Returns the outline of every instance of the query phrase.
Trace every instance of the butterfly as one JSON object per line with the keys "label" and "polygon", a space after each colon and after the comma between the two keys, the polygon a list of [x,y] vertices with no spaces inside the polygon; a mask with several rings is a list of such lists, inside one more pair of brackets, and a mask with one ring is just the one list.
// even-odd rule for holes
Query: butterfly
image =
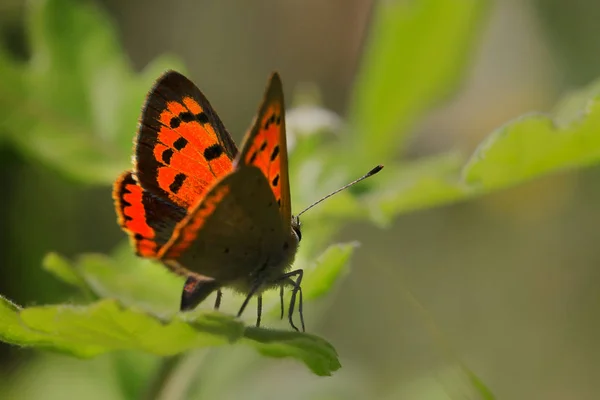
{"label": "butterfly", "polygon": [[272,74],[257,114],[239,150],[210,103],[194,83],[178,72],[168,70],[155,83],[146,98],[134,143],[133,170],[122,173],[114,183],[113,196],[119,224],[128,235],[137,255],[158,260],[174,272],[186,278],[181,297],[180,311],[192,310],[210,295],[216,291],[215,310],[220,306],[223,288],[230,288],[246,296],[237,316],[241,315],[253,296],[257,297],[258,306],[256,326],[260,326],[262,309],[262,292],[268,289],[280,288],[281,318],[284,314],[283,293],[285,286],[292,289],[287,318],[290,324],[297,331],[292,317],[297,299],[301,326],[305,330],[302,306],[302,269],[290,270],[302,236],[299,216],[292,216],[286,138],[284,100],[281,79],[277,73]]}

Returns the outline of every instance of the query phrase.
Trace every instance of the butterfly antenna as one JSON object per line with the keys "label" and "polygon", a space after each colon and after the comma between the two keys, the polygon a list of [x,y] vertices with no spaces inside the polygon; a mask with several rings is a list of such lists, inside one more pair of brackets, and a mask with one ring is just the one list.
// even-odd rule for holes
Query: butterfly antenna
{"label": "butterfly antenna", "polygon": [[383,169],[383,165],[378,165],[363,176],[349,183],[327,195],[309,206],[299,213],[296,217],[298,217],[302,214],[315,206],[323,201],[357,183],[376,174]]}

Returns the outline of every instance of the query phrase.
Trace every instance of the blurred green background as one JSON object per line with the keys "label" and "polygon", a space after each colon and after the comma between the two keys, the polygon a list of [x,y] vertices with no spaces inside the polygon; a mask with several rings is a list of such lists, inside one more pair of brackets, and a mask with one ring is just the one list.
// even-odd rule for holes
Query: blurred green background
{"label": "blurred green background", "polygon": [[[252,350],[233,348],[203,353],[203,366],[195,371],[207,398],[331,398],[438,399],[467,397],[446,350],[464,362],[499,399],[594,399],[600,370],[599,280],[600,170],[596,168],[558,173],[474,200],[400,215],[385,230],[368,222],[352,223],[336,236],[339,241],[359,240],[362,244],[352,260],[352,271],[326,300],[322,318],[310,320],[309,331],[326,337],[337,348],[343,367],[330,378],[315,378],[294,362],[257,359]],[[314,83],[321,90],[323,106],[345,116],[370,27],[371,2],[363,0],[293,1],[182,1],[170,4],[156,0],[104,1],[93,5],[108,14],[128,57],[137,72],[162,53],[174,54],[183,62],[190,77],[206,94],[238,142],[252,119],[269,72],[276,69],[282,74],[288,105],[303,83]],[[532,111],[550,111],[564,93],[587,84],[600,75],[600,3],[592,0],[575,0],[568,3],[556,0],[499,0],[490,4],[482,15],[454,92],[408,129],[411,139],[403,152],[394,156],[417,159],[453,149],[468,155],[485,136],[506,121]],[[42,257],[51,250],[70,257],[83,252],[109,252],[125,237],[116,224],[109,186],[85,184],[65,176],[8,141],[0,142],[0,177],[3,187],[0,202],[0,293],[22,305],[63,302],[73,296],[73,291],[40,268]],[[135,354],[106,355],[87,361],[0,344],[0,399],[130,398],[127,386],[143,385],[144,366],[157,361],[152,357]],[[25,22],[32,2],[0,0],[0,37],[5,48],[17,59],[29,59]],[[442,337],[433,335],[429,317],[433,319]],[[412,292],[426,312],[409,300]],[[123,375],[114,365],[129,366]],[[311,235],[311,226],[304,226],[304,235]],[[294,193],[303,192],[303,186],[292,187]],[[0,93],[4,106],[9,95]]]}

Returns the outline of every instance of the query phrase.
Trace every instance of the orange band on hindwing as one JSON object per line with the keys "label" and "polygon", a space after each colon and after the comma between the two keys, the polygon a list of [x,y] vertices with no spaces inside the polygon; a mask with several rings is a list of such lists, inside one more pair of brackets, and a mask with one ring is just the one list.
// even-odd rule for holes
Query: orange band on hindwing
{"label": "orange band on hindwing", "polygon": [[187,250],[192,243],[197,238],[197,233],[201,230],[207,219],[215,212],[216,208],[226,195],[230,194],[230,188],[227,186],[218,186],[212,192],[208,193],[202,202],[194,212],[187,217],[178,225],[168,246],[167,253],[161,253],[159,257],[169,259],[177,259],[183,252]]}
{"label": "orange band on hindwing", "polygon": [[185,217],[185,210],[164,201],[143,190],[137,183],[130,172],[125,172],[114,183],[113,196],[118,217],[118,223],[129,235],[139,256],[154,258],[160,249],[169,239],[177,223]]}

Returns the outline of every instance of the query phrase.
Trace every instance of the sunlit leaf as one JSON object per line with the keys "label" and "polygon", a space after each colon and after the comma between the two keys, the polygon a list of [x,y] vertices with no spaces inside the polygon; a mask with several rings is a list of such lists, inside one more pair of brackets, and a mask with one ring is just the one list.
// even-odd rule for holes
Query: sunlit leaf
{"label": "sunlit leaf", "polygon": [[329,292],[333,286],[342,276],[348,272],[348,264],[353,253],[358,244],[358,243],[337,244],[332,245],[325,250],[317,259],[307,271],[306,277],[303,281],[303,290],[305,298],[308,300],[319,298]]}
{"label": "sunlit leaf", "polygon": [[357,167],[363,168],[390,160],[400,148],[406,145],[406,137],[413,124],[422,116],[425,111],[454,89],[460,76],[465,72],[464,66],[488,2],[484,0],[424,0],[420,1],[380,1],[376,3],[372,25],[355,86],[348,115],[355,141],[352,153],[348,155]]}
{"label": "sunlit leaf", "polygon": [[332,346],[322,339],[312,335],[296,332],[281,332],[256,328],[245,328],[241,321],[221,313],[209,312],[195,315],[181,314],[167,322],[132,308],[124,308],[113,300],[105,300],[86,306],[61,305],[33,307],[20,309],[5,299],[0,297],[0,337],[6,342],[23,346],[36,346],[68,353],[82,357],[90,357],[117,350],[137,350],[164,356],[168,356],[198,348],[223,345],[238,342],[253,346],[265,355],[275,357],[291,357],[302,361],[317,375],[327,375],[339,368],[339,362]]}
{"label": "sunlit leaf", "polygon": [[517,184],[553,171],[590,165],[600,160],[600,99],[595,99],[588,102],[580,117],[563,126],[556,125],[550,116],[542,115],[535,115],[522,117],[500,128],[483,141],[466,166],[463,172],[466,182],[481,190],[497,189]]}
{"label": "sunlit leaf", "polygon": [[44,269],[51,273],[56,277],[64,282],[76,287],[87,290],[87,286],[85,282],[75,270],[68,260],[61,256],[55,253],[49,253],[44,259],[42,264],[43,264]]}
{"label": "sunlit leaf", "polygon": [[553,172],[587,166],[598,163],[600,159],[600,98],[595,97],[597,84],[592,84],[589,88],[583,89],[574,95],[568,95],[553,115],[534,114],[518,118],[493,132],[482,142],[468,161],[456,154],[448,154],[399,165],[387,166],[378,178],[378,186],[366,197],[374,217],[384,223],[396,215],[417,209],[435,206],[466,199],[522,183]]}
{"label": "sunlit leaf", "polygon": [[245,338],[252,341],[252,345],[262,354],[267,356],[280,358],[292,356],[305,362],[308,367],[316,374],[322,376],[329,375],[341,367],[335,349],[328,343],[324,340],[316,336],[312,335],[289,331],[275,331],[261,330],[257,328],[247,328],[245,334]]}

